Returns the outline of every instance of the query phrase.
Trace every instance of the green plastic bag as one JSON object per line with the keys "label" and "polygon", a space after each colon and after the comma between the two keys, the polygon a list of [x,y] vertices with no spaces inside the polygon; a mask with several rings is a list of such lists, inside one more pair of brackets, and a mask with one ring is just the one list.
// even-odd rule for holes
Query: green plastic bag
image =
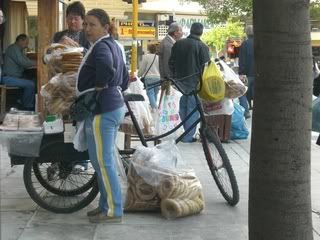
{"label": "green plastic bag", "polygon": [[202,99],[213,102],[217,102],[223,99],[225,94],[225,83],[223,79],[222,75],[218,67],[214,62],[210,61],[205,67],[203,72],[202,79],[202,86],[198,94]]}

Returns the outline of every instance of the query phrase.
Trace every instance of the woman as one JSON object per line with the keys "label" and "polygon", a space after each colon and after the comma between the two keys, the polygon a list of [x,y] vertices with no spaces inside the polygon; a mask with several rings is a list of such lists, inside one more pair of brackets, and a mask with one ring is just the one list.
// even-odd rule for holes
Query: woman
{"label": "woman", "polygon": [[108,15],[103,9],[92,9],[87,14],[85,18],[85,34],[92,45],[86,54],[80,66],[77,84],[77,90],[81,93],[87,92],[93,90],[97,91],[97,107],[91,117],[85,119],[85,134],[90,158],[97,175],[100,194],[99,206],[95,209],[87,213],[91,222],[121,222],[123,211],[121,196],[121,191],[116,168],[116,161],[114,153],[115,149],[115,140],[120,122],[123,120],[125,111],[124,102],[121,91],[126,89],[128,84],[128,73],[123,60],[121,50],[114,40],[109,34],[110,20]]}
{"label": "woman", "polygon": [[160,81],[159,60],[158,55],[156,55],[157,49],[156,45],[154,44],[150,44],[149,43],[148,48],[149,53],[143,56],[139,69],[138,76],[140,77],[144,77],[144,83],[146,87],[147,94],[152,109],[154,112],[157,108],[157,96],[159,91],[159,87],[153,87],[152,84],[153,83]]}

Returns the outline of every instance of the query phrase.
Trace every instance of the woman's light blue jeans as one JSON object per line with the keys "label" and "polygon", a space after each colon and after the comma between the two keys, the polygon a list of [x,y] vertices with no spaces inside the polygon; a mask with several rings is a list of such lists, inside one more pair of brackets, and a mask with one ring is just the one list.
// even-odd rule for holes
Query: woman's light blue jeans
{"label": "woman's light blue jeans", "polygon": [[99,205],[100,210],[111,217],[119,217],[123,215],[123,207],[120,183],[118,177],[115,153],[116,149],[116,139],[118,128],[124,117],[125,112],[125,108],[121,107],[113,111],[100,114],[85,120],[85,131],[89,154],[91,162],[96,172],[100,194]]}

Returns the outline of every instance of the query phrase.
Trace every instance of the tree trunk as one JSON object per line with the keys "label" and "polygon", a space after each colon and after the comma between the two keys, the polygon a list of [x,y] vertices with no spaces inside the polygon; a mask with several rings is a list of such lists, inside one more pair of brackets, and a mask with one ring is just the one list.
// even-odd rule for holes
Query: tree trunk
{"label": "tree trunk", "polygon": [[251,149],[249,186],[249,240],[313,240],[311,211],[310,180],[311,111],[312,91],[312,58],[310,41],[309,7],[309,0],[253,0],[253,12],[256,74]]}

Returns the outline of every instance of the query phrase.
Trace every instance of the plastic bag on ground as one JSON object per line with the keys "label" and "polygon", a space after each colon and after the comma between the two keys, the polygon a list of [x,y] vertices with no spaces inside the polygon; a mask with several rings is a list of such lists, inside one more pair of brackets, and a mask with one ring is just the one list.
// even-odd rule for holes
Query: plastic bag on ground
{"label": "plastic bag on ground", "polygon": [[246,123],[244,115],[244,108],[238,104],[236,103],[234,103],[234,111],[232,115],[231,128],[231,130],[230,135],[231,139],[247,139],[249,132]]}
{"label": "plastic bag on ground", "polygon": [[128,189],[127,198],[125,206],[125,210],[138,211],[161,210],[163,216],[167,218],[173,218],[186,216],[199,213],[204,207],[204,203],[201,183],[195,174],[193,169],[187,167],[181,157],[178,149],[174,141],[168,141],[151,148],[142,147],[138,147],[135,152],[132,159],[128,174]]}

